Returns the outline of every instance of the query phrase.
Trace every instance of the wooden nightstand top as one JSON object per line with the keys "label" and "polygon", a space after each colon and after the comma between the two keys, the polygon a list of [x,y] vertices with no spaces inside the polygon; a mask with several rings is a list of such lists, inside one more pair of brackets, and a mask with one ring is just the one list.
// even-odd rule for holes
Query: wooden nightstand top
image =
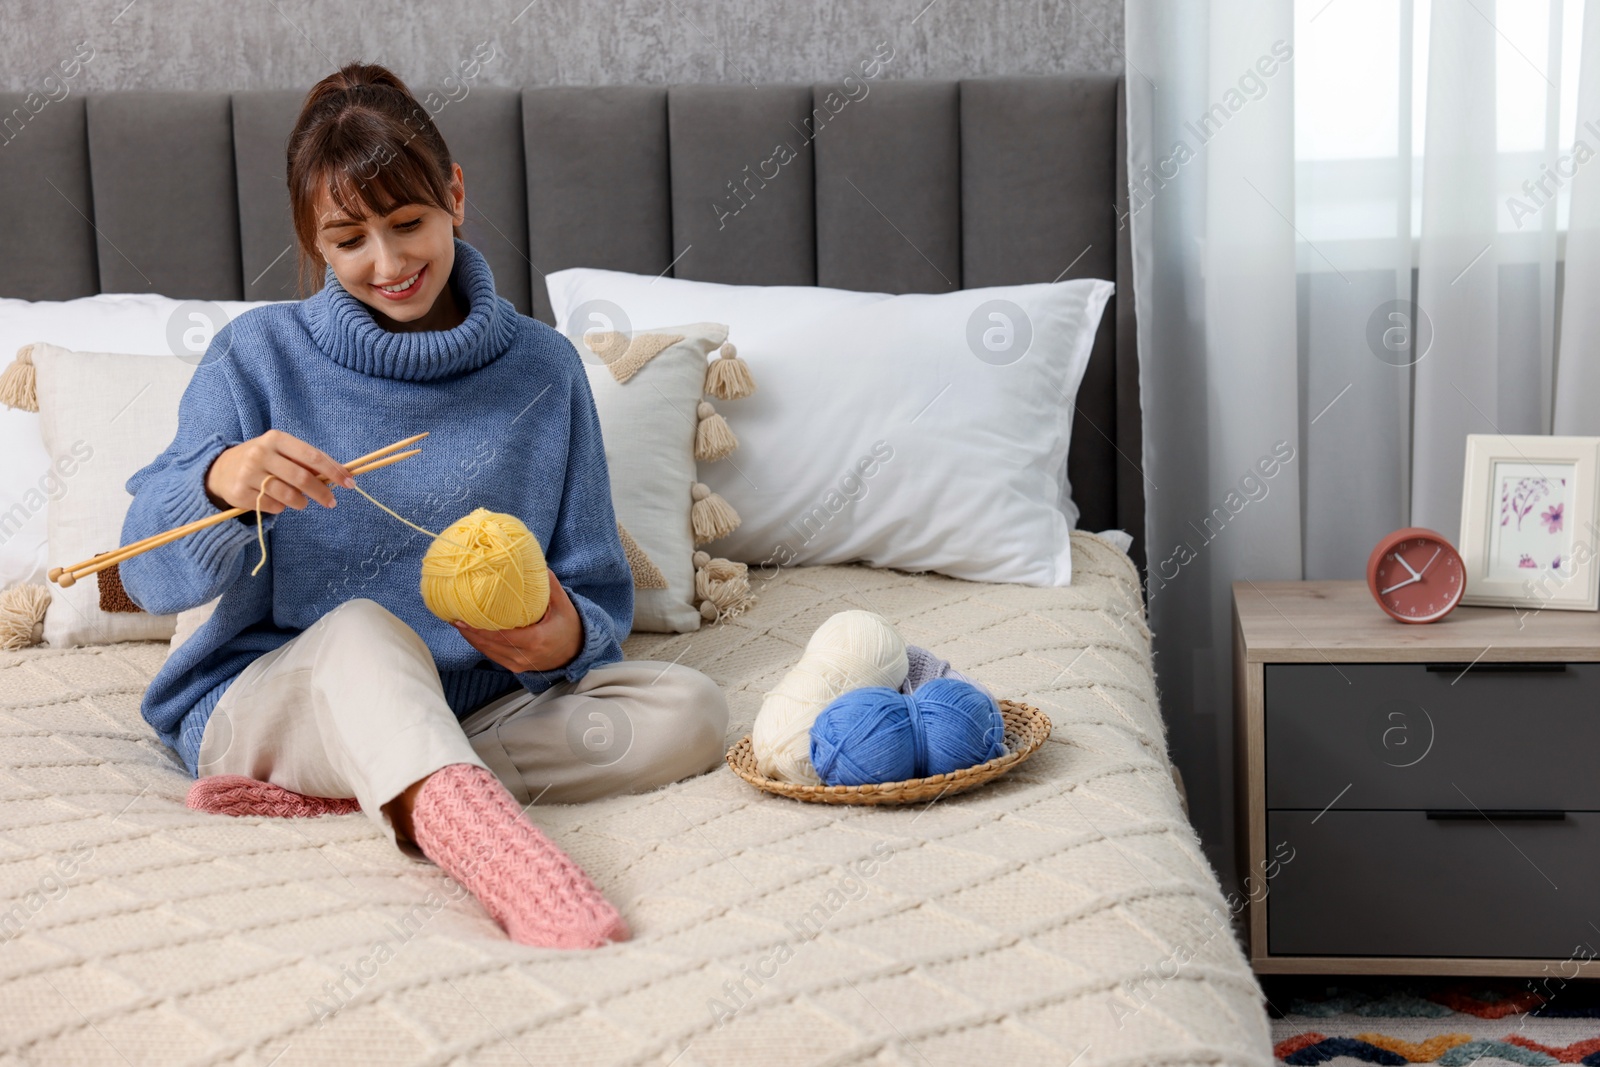
{"label": "wooden nightstand top", "polygon": [[1233,583],[1235,620],[1247,662],[1541,661],[1600,661],[1600,612],[1545,610],[1461,606],[1437,623],[1412,625],[1392,621],[1372,599],[1363,581],[1241,581]]}

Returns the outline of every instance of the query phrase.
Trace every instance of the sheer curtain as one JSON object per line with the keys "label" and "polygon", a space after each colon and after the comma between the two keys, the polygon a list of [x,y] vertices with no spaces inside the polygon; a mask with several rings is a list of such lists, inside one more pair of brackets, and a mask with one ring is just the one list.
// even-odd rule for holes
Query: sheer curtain
{"label": "sheer curtain", "polygon": [[1130,199],[1145,428],[1149,605],[1173,754],[1189,785],[1193,815],[1215,863],[1232,875],[1231,584],[1234,580],[1361,578],[1371,545],[1393,528],[1416,523],[1457,538],[1466,433],[1600,433],[1600,158],[1600,53],[1600,0],[1543,0],[1126,0]]}

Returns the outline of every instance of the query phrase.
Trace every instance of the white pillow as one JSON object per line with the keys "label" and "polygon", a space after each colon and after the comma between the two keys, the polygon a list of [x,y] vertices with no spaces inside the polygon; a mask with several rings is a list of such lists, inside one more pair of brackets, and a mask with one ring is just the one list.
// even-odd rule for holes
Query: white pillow
{"label": "white pillow", "polygon": [[809,287],[732,286],[580,268],[552,273],[546,281],[559,329],[628,328],[632,324],[702,319],[727,324],[760,387],[754,396],[727,410],[726,419],[745,446],[735,461],[704,468],[701,479],[739,511],[743,524],[711,550],[763,569],[858,560],[906,570],[932,570],[969,580],[1050,586],[1070,584],[1070,530],[1078,517],[1064,477],[1074,404],[1103,309],[1114,288],[1108,281],[1088,280],[897,296]]}
{"label": "white pillow", "polygon": [[[110,294],[65,301],[26,301],[0,297],[0,369],[10,362],[20,347],[40,341],[76,351],[114,352],[198,363],[216,330],[243,311],[267,302],[221,301],[182,301],[162,296],[138,294]],[[71,455],[52,455],[43,445],[38,414],[0,407],[0,500],[0,590],[27,582],[44,583],[46,570],[46,502],[70,490],[70,481],[51,471],[54,462],[71,466]]]}

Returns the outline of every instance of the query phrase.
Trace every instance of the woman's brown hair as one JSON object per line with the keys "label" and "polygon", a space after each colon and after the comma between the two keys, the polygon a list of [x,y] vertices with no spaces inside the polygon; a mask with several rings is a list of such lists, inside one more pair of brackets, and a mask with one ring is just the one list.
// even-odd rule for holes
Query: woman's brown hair
{"label": "woman's brown hair", "polygon": [[348,216],[362,221],[371,213],[385,215],[407,204],[427,204],[454,213],[452,156],[431,117],[397,76],[381,65],[352,63],[319,81],[308,93],[287,145],[287,177],[293,222],[299,249],[301,294],[321,289],[326,263],[316,244],[318,194],[325,188],[334,204]]}

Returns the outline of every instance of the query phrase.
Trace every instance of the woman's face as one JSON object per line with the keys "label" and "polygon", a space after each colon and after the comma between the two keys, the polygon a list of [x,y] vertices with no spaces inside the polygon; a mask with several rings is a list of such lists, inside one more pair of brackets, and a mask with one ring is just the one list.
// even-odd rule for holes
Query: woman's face
{"label": "woman's face", "polygon": [[452,191],[453,213],[430,204],[407,204],[384,216],[371,214],[364,220],[353,219],[340,210],[324,188],[318,204],[318,248],[345,290],[373,309],[379,324],[396,331],[448,329],[458,325],[464,315],[447,287],[454,263],[453,226],[464,223],[464,184],[460,165],[453,165]]}

